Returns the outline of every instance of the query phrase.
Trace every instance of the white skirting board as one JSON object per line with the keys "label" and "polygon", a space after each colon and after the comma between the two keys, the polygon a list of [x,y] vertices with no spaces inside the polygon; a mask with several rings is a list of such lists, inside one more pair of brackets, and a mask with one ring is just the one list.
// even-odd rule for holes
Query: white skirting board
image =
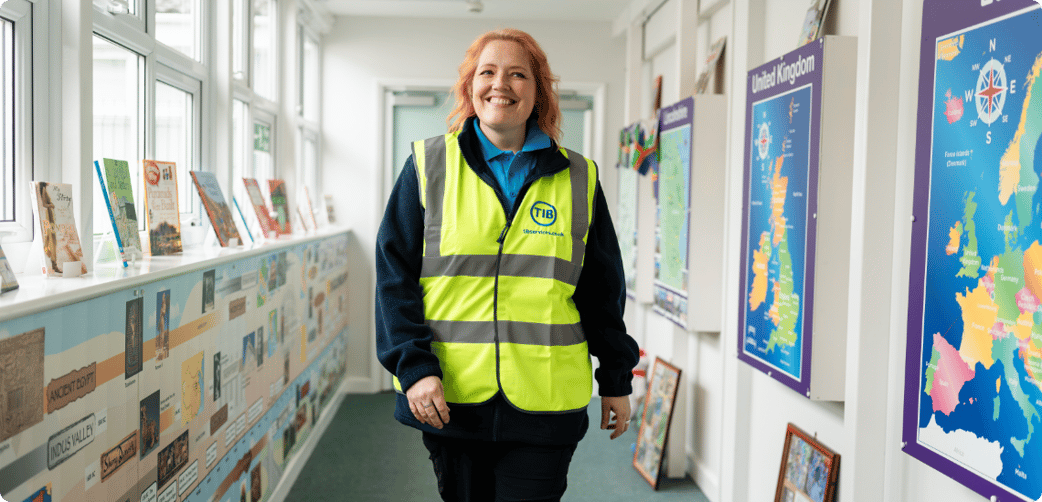
{"label": "white skirting board", "polygon": [[303,468],[320,439],[328,427],[347,394],[357,392],[361,389],[370,389],[369,379],[354,377],[345,377],[332,400],[321,414],[313,430],[298,452],[288,462],[284,471],[269,500],[271,502],[284,502]]}

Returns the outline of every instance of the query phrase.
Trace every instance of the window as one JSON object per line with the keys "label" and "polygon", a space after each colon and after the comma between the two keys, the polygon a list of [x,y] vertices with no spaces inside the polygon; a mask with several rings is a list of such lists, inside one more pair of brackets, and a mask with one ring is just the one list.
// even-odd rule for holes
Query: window
{"label": "window", "polygon": [[155,31],[155,39],[195,60],[200,60],[198,52],[200,35],[199,20],[200,5],[198,0],[156,0]]}
{"label": "window", "polygon": [[276,101],[276,49],[278,45],[276,35],[276,5],[274,0],[253,0],[253,10],[252,14],[253,24],[253,55],[252,86],[255,93],[271,101]]}
{"label": "window", "polygon": [[0,219],[5,222],[13,221],[15,213],[14,197],[5,196],[9,193],[13,193],[16,179],[14,159],[15,129],[14,111],[17,104],[15,99],[14,66],[14,23],[5,18],[0,18],[0,78],[2,82],[2,102],[0,102],[0,113],[2,113],[2,140],[0,140],[0,161],[2,161],[3,172],[0,181],[4,195],[0,210]]}
{"label": "window", "polygon": [[302,128],[301,132],[302,142],[302,152],[301,173],[300,182],[302,186],[306,187],[311,195],[313,204],[318,196],[318,176],[319,172],[318,167],[318,140],[316,135],[310,131]]}
{"label": "window", "polygon": [[299,99],[298,104],[301,108],[303,117],[306,121],[315,122],[319,121],[319,98],[320,94],[319,57],[319,51],[318,42],[307,31],[302,29],[301,65],[302,65]]}
{"label": "window", "polygon": [[262,120],[255,120],[253,124],[254,135],[253,140],[253,154],[252,173],[246,177],[255,177],[264,189],[267,180],[274,178],[272,138],[273,136],[273,128],[270,122],[266,122]]}
{"label": "window", "polygon": [[[0,237],[4,237],[4,243],[31,241],[32,212],[29,196],[28,184],[34,173],[33,137],[34,125],[34,98],[43,98],[32,93],[34,77],[32,70],[33,26],[32,5],[23,0],[9,0],[0,6],[0,101],[0,179]],[[46,82],[42,77],[37,77],[37,82]]]}
{"label": "window", "polygon": [[[144,73],[142,56],[95,34],[93,41],[93,159],[109,158],[128,161],[135,194],[135,204],[139,206],[143,203],[141,180],[141,160],[144,156],[144,136],[142,126]],[[94,234],[112,231],[104,201],[94,200]],[[139,218],[139,229],[144,229],[144,218]]]}
{"label": "window", "polygon": [[247,70],[245,62],[249,36],[246,26],[247,7],[246,0],[231,0],[232,20],[233,29],[232,36],[232,50],[233,78],[239,80],[247,80],[246,70]]}
{"label": "window", "polygon": [[[194,213],[197,200],[194,187],[189,171],[197,169],[198,162],[196,157],[197,147],[196,132],[200,129],[197,125],[197,105],[198,83],[182,77],[180,82],[176,84],[161,80],[156,82],[155,101],[155,159],[175,162],[177,167],[178,197],[181,213]],[[163,77],[177,77],[176,73],[170,72]]]}

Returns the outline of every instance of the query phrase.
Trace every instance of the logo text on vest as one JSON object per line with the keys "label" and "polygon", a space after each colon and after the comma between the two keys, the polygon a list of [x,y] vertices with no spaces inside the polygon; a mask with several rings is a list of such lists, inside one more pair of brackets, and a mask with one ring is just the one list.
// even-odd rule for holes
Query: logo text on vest
{"label": "logo text on vest", "polygon": [[539,201],[532,205],[530,215],[532,219],[537,225],[544,226],[550,226],[556,221],[557,213],[556,208],[547,202]]}

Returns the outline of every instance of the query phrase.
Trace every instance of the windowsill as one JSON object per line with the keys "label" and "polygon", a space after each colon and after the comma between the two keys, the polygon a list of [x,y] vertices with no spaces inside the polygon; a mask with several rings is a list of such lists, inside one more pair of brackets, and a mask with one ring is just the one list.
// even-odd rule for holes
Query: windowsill
{"label": "windowsill", "polygon": [[[170,277],[205,268],[210,268],[252,256],[259,256],[292,246],[349,232],[349,228],[328,226],[315,232],[298,233],[288,236],[235,247],[197,246],[175,255],[153,257],[148,255],[124,268],[121,262],[94,265],[88,274],[77,278],[50,277],[31,273],[18,275],[19,288],[0,295],[0,322],[33,314],[112,293],[133,288]],[[35,260],[30,256],[28,267]]]}

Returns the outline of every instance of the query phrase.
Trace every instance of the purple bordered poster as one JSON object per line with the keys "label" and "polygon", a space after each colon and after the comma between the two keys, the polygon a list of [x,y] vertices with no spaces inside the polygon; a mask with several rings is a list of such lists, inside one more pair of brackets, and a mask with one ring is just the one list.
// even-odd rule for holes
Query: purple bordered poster
{"label": "purple bordered poster", "polygon": [[810,383],[814,260],[817,201],[824,40],[817,40],[750,71],[747,78],[746,141],[744,168],[742,227],[742,266],[740,274],[740,292],[738,356],[742,360],[803,395],[808,395]]}
{"label": "purple bordered poster", "polygon": [[653,310],[682,327],[686,329],[688,324],[689,258],[690,213],[691,205],[692,134],[694,115],[694,99],[689,97],[659,111],[659,156],[655,178],[655,194],[658,205],[657,212],[655,277],[653,285]]}
{"label": "purple bordered poster", "polygon": [[986,497],[1001,500],[1039,500],[1042,495],[1042,288],[1042,193],[1038,189],[1042,160],[1042,89],[1038,84],[1042,65],[1042,9],[1031,0],[925,0],[923,14],[909,286],[905,403],[903,435],[904,451]]}

